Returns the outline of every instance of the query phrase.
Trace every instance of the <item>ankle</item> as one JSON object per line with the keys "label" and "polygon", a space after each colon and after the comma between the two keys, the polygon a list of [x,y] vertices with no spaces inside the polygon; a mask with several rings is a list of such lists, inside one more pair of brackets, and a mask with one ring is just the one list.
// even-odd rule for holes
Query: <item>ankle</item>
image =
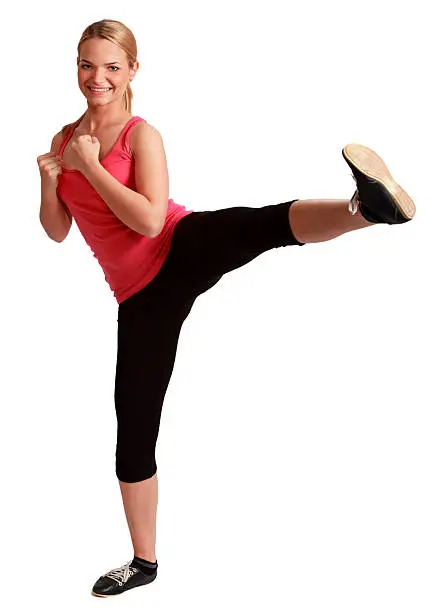
{"label": "ankle", "polygon": [[352,219],[353,218],[357,226],[353,229],[358,229],[366,227],[369,227],[376,224],[374,223],[369,221],[364,217],[359,209],[353,215]]}
{"label": "ankle", "polygon": [[155,563],[157,560],[155,553],[139,552],[134,551],[134,556],[140,559],[142,559],[147,561],[151,563]]}

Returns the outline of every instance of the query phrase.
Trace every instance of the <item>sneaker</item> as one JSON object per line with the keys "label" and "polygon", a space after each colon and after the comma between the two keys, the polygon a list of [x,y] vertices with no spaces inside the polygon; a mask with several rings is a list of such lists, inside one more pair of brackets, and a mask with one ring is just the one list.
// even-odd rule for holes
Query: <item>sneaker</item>
{"label": "sneaker", "polygon": [[366,220],[373,223],[380,223],[395,224],[407,222],[415,216],[415,205],[409,195],[395,182],[383,160],[373,151],[367,147],[359,144],[347,144],[342,151],[342,155],[352,170],[357,189],[350,200],[349,209],[352,214],[356,213],[358,209]]}
{"label": "sneaker", "polygon": [[99,578],[93,586],[91,594],[100,597],[105,597],[118,595],[132,588],[147,584],[155,580],[157,573],[157,569],[151,576],[144,573],[136,566],[132,565],[133,561],[130,561],[122,566],[112,570]]}

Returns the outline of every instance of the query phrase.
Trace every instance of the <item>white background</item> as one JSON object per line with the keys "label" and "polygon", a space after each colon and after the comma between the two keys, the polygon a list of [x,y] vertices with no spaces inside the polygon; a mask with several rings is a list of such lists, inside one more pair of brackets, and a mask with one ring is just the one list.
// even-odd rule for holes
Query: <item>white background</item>
{"label": "white background", "polygon": [[428,611],[429,544],[427,347],[428,343],[427,26],[421,2],[392,3],[377,1],[229,2],[74,2],[65,6],[43,0],[30,6],[12,4],[2,27],[3,172],[2,275],[2,398],[1,457],[3,501],[1,507],[2,599],[9,611],[34,608],[87,611],[110,604],[89,594],[98,576],[129,561],[133,554],[115,470],[116,420],[113,395],[116,358],[117,304],[93,255],[74,224],[68,237],[61,245],[50,240],[39,223],[40,185],[37,156],[49,151],[52,136],[87,110],[78,86],[76,63],[78,41],[86,25],[106,17],[124,22],[136,36],[140,69],[133,83],[133,112],[159,129],[167,152],[171,198],[192,210],[273,204],[293,199],[351,198],[355,184],[340,151],[349,141],[367,145],[382,156],[394,177],[416,201],[416,219],[398,226],[379,225],[322,243],[271,250],[229,275],[197,300],[182,329],[175,366],[164,404],[157,450],[159,489],[157,548],[159,575],[154,583],[110,600],[120,610],[234,611],[239,610],[362,612]]}

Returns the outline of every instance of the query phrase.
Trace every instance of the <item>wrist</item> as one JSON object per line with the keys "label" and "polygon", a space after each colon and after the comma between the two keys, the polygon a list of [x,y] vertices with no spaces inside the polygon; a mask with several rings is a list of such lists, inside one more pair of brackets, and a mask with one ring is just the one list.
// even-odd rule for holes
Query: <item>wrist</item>
{"label": "wrist", "polygon": [[82,173],[86,178],[101,168],[102,168],[102,166],[99,161],[100,160],[95,160],[85,165],[82,171]]}
{"label": "wrist", "polygon": [[58,176],[55,180],[49,177],[43,177],[42,175],[41,186],[43,191],[46,192],[56,192],[56,191],[58,184]]}

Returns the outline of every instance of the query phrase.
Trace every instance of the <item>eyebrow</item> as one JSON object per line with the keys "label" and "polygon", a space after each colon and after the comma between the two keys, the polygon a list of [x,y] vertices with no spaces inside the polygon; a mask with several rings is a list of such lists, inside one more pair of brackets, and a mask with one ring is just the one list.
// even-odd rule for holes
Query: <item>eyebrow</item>
{"label": "eyebrow", "polygon": [[[92,62],[88,61],[90,60],[81,59],[80,62],[85,62],[92,65]],[[117,63],[121,63],[119,61],[116,61],[108,63],[104,64],[107,65],[105,66]]]}

